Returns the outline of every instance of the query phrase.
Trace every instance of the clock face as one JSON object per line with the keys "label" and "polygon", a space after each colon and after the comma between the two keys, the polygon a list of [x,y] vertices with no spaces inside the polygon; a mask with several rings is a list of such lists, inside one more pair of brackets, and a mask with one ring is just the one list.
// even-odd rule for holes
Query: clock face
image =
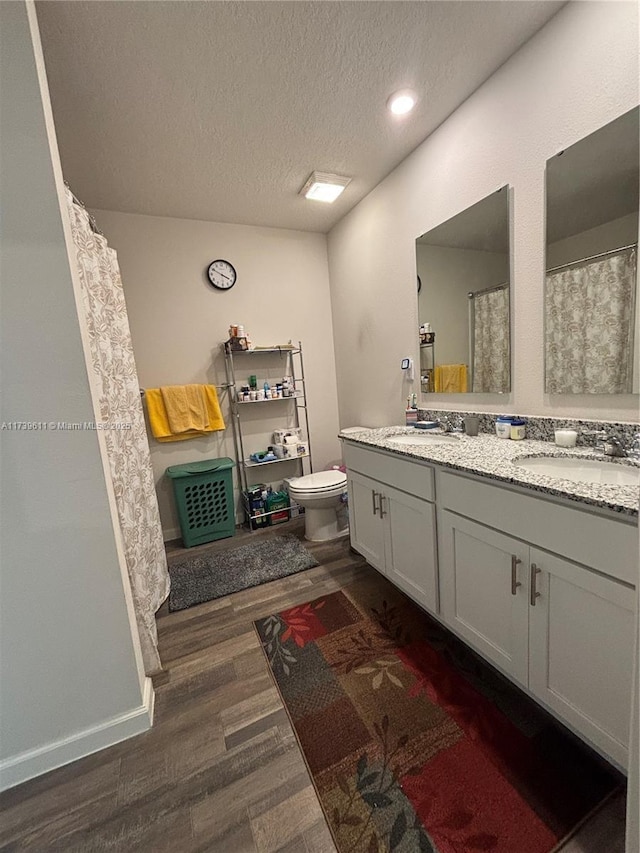
{"label": "clock face", "polygon": [[235,284],[237,276],[236,271],[231,263],[222,259],[218,259],[211,262],[206,273],[211,284],[215,287],[222,290],[228,290]]}

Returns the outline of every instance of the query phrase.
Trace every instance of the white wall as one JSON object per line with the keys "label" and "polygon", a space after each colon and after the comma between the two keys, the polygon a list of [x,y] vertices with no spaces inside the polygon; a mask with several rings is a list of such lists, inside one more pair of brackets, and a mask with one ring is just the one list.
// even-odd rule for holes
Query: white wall
{"label": "white wall", "polygon": [[416,244],[416,256],[417,270],[423,284],[419,296],[419,323],[430,322],[435,334],[435,364],[465,363],[471,369],[471,360],[469,352],[469,302],[468,293],[495,286],[509,280],[509,260],[507,254]]}
{"label": "white wall", "polygon": [[620,247],[631,245],[638,241],[638,213],[622,217],[548,245],[546,267],[551,268]]}
{"label": "white wall", "polygon": [[633,2],[578,2],[568,4],[463,104],[340,223],[329,233],[329,262],[336,354],[339,365],[338,390],[341,424],[360,421],[377,425],[400,423],[407,393],[414,389],[400,378],[400,359],[407,354],[418,357],[415,238],[507,183],[512,189],[510,209],[513,260],[512,305],[515,315],[513,390],[509,395],[421,396],[432,407],[498,412],[506,409],[520,413],[637,420],[638,397],[576,396],[550,397],[544,393],[543,360],[543,290],[545,259],[544,196],[545,160],[638,104],[638,10]]}
{"label": "white wall", "polygon": [[[224,383],[225,373],[221,344],[227,338],[229,323],[242,323],[257,345],[303,341],[314,470],[320,470],[339,459],[336,377],[325,236],[314,233],[127,214],[110,211],[94,211],[97,221],[118,254],[141,387],[188,383]],[[151,455],[158,492],[160,511],[166,540],[180,535],[170,485],[163,473],[167,466],[200,459],[222,456],[234,457],[228,402],[222,401],[227,431],[185,442],[159,443],[150,437]],[[246,414],[250,439],[247,452],[267,448],[273,427],[287,424],[285,402],[268,407],[248,407]],[[239,278],[230,291],[216,291],[206,282],[205,269],[215,258],[226,258],[235,266]],[[261,469],[255,481],[267,475],[279,481],[296,473],[295,462]],[[256,420],[267,411],[273,416],[262,424]],[[250,369],[247,361],[246,375],[264,371]],[[282,417],[273,419],[276,405]]]}
{"label": "white wall", "polygon": [[[2,546],[0,613],[0,787],[7,787],[150,727],[150,715],[145,707],[138,637],[132,632],[129,588],[125,588],[109,493],[96,431],[0,430],[0,531]],[[28,14],[35,20],[31,4],[0,3],[0,111],[2,226],[0,233],[2,320],[2,367],[1,422],[91,422],[95,420],[60,206],[61,176],[37,30],[31,38]]]}

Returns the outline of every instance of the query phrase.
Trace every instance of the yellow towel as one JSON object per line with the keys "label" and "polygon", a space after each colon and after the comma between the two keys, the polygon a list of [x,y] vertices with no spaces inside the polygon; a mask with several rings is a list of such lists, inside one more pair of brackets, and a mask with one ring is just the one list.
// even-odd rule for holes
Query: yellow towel
{"label": "yellow towel", "polygon": [[439,365],[434,368],[434,382],[435,392],[450,393],[463,393],[467,391],[467,366],[464,364],[452,364],[448,365]]}
{"label": "yellow towel", "polygon": [[202,432],[208,428],[208,421],[204,398],[203,385],[188,384],[188,385],[162,386],[160,389],[170,428],[173,435],[194,431]]}
{"label": "yellow towel", "polygon": [[[173,433],[161,389],[147,389],[145,396],[151,429],[153,436],[160,442],[181,441],[204,435],[211,431],[224,430],[225,426],[219,404],[215,386],[210,385],[192,386],[201,388],[205,416],[206,420],[202,429],[188,429],[179,433]],[[198,410],[196,405],[195,415]]]}
{"label": "yellow towel", "polygon": [[220,431],[225,429],[225,425],[218,399],[216,387],[212,385],[203,385],[204,400],[208,423],[207,431]]}

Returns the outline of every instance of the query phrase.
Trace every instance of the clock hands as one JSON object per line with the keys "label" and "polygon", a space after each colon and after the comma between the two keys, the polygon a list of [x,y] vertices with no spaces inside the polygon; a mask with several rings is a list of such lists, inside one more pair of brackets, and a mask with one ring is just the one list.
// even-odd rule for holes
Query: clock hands
{"label": "clock hands", "polygon": [[227,280],[230,281],[231,279],[231,277],[225,275],[218,270],[215,270],[216,274],[221,276]]}

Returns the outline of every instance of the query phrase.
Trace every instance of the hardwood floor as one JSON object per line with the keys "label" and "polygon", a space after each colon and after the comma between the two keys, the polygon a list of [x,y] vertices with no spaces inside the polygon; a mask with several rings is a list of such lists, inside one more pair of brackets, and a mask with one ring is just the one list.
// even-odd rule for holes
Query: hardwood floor
{"label": "hardwood floor", "polygon": [[[305,543],[321,565],[308,571],[170,615],[165,604],[158,615],[160,650],[165,669],[156,679],[155,725],[151,731],[0,794],[0,850],[154,853],[334,853],[335,849],[303,759],[252,626],[253,620],[339,589],[371,570],[345,539],[326,544]],[[569,842],[563,853],[624,853],[624,797],[618,796]],[[301,520],[287,525],[188,550],[189,554],[238,546],[244,539],[288,533],[303,534]],[[185,552],[182,548],[168,546],[169,560],[179,559]]]}

